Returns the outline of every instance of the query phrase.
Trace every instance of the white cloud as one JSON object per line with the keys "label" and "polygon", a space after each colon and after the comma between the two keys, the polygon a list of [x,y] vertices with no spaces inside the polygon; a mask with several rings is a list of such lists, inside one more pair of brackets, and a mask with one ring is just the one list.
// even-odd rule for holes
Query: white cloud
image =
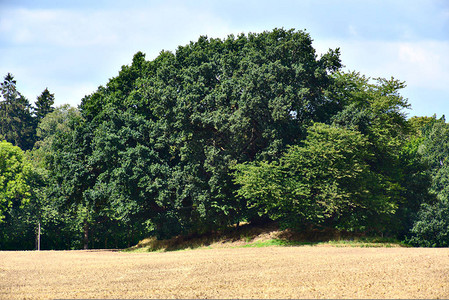
{"label": "white cloud", "polygon": [[4,35],[3,39],[8,39],[13,45],[44,45],[62,47],[81,47],[85,46],[109,44],[117,41],[116,36],[107,25],[110,16],[102,12],[84,13],[77,11],[70,11],[58,9],[36,9],[32,10],[20,8],[22,9],[14,9],[4,14],[7,18],[0,24],[0,31]]}
{"label": "white cloud", "polygon": [[354,70],[372,78],[380,77],[385,78],[393,77],[405,82],[407,86],[401,93],[404,97],[408,98],[412,109],[409,115],[432,115],[433,113],[449,115],[446,100],[449,100],[449,55],[449,41],[423,40],[411,42],[383,41],[320,40],[314,42],[317,52],[322,54],[329,48],[335,48],[340,47],[342,63],[346,66],[346,70]]}
{"label": "white cloud", "polygon": [[348,33],[349,31],[350,36],[357,37],[358,35],[358,33],[356,27],[354,25],[350,25],[348,28]]}
{"label": "white cloud", "polygon": [[316,40],[314,44],[319,53],[323,53],[329,48],[335,48],[340,47],[342,61],[347,69],[359,71],[364,74],[371,77],[384,77],[388,78],[392,76],[404,81],[409,85],[439,89],[449,89],[449,55],[449,41],[426,41],[406,42],[384,41],[368,41],[322,40],[318,42]]}
{"label": "white cloud", "polygon": [[230,30],[225,22],[208,12],[195,11],[181,5],[176,7],[167,6],[149,7],[141,9],[133,8],[126,10],[99,10],[101,11],[50,9],[13,9],[3,14],[4,18],[0,22],[0,32],[3,36],[2,39],[14,45],[35,45],[63,47],[125,47],[129,45],[150,44],[149,41],[166,42],[177,41],[185,39],[186,36],[197,37],[201,34],[207,34],[225,36]]}
{"label": "white cloud", "polygon": [[374,17],[380,17],[381,8],[374,1],[369,5],[360,5],[357,9],[378,8],[377,12],[366,20],[346,8],[343,12],[345,19],[335,18],[325,10],[312,11],[317,7],[328,7],[329,2],[323,2],[292,5],[290,1],[280,1],[281,5],[274,5],[270,2],[261,2],[257,9],[253,9],[258,2],[242,4],[236,1],[231,4],[221,2],[171,1],[131,2],[120,1],[119,5],[84,5],[62,9],[33,9],[2,7],[0,22],[0,70],[2,77],[9,71],[16,76],[19,88],[32,102],[45,87],[55,92],[56,100],[77,105],[83,96],[92,92],[100,85],[106,84],[109,78],[116,76],[122,64],[130,64],[134,52],[141,51],[147,54],[146,58],[150,60],[155,58],[161,50],[176,50],[177,46],[186,44],[202,35],[223,38],[232,33],[236,34],[269,30],[275,27],[306,29],[311,33],[317,53],[323,53],[329,48],[341,48],[342,60],[348,69],[358,71],[370,77],[394,77],[406,82],[410,89],[437,89],[448,93],[449,43],[446,38],[437,41],[437,37],[432,35],[433,40],[422,40],[430,31],[441,27],[441,18],[447,20],[448,10],[442,10],[436,25],[427,19],[417,23],[401,15],[396,19],[396,10],[386,14],[379,25],[372,22]]}
{"label": "white cloud", "polygon": [[110,9],[98,10],[33,9],[15,8],[3,12],[0,21],[0,70],[4,76],[8,72],[14,73],[17,81],[24,87],[21,91],[31,102],[46,87],[55,92],[56,102],[69,103],[73,105],[79,104],[82,97],[92,92],[100,85],[106,84],[109,78],[116,76],[122,65],[131,63],[133,53],[140,51],[147,53],[147,59],[154,59],[161,50],[176,50],[177,46],[186,44],[204,34],[215,37],[224,37],[232,31],[224,21],[209,12],[183,6],[183,4],[173,6],[163,4],[143,7],[132,7],[119,10]]}
{"label": "white cloud", "polygon": [[397,48],[397,66],[406,73],[410,78],[411,83],[417,86],[425,86],[440,89],[447,89],[449,84],[449,58],[447,54],[449,53],[449,42],[425,41],[426,42],[406,43],[400,43]]}

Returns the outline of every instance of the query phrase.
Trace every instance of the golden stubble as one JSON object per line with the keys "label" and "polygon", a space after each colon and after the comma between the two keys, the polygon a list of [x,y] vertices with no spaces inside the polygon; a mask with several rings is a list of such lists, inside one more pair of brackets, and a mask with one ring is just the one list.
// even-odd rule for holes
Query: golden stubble
{"label": "golden stubble", "polygon": [[0,299],[109,298],[131,299],[142,298],[319,298],[449,298],[449,249],[407,248],[369,248],[300,246],[296,247],[236,248],[204,249],[155,253],[130,253],[111,251],[32,251],[0,252]]}

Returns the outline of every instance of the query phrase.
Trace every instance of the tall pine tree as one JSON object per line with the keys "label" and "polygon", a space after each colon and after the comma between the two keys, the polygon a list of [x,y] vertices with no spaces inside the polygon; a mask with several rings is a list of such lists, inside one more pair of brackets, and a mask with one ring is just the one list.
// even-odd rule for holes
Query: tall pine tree
{"label": "tall pine tree", "polygon": [[0,134],[3,138],[24,150],[32,149],[34,142],[34,131],[33,120],[31,112],[31,106],[28,100],[17,91],[16,82],[12,74],[8,73],[5,77],[3,83],[1,83],[1,93],[2,97],[0,101]]}
{"label": "tall pine tree", "polygon": [[34,110],[36,122],[37,124],[49,113],[53,112],[54,110],[53,103],[54,105],[54,94],[51,94],[47,87],[42,93],[41,95],[37,97],[37,101],[35,103],[36,107]]}

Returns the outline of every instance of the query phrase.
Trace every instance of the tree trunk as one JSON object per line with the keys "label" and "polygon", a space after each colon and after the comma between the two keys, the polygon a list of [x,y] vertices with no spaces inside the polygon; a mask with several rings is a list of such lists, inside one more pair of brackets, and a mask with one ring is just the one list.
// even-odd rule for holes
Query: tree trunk
{"label": "tree trunk", "polygon": [[38,226],[38,239],[37,250],[40,251],[40,247],[41,231],[41,225],[39,221]]}
{"label": "tree trunk", "polygon": [[87,250],[88,248],[89,239],[89,235],[87,234],[89,234],[88,223],[86,220],[84,223],[84,239],[83,237],[84,250]]}
{"label": "tree trunk", "polygon": [[131,234],[127,234],[129,235],[127,236],[131,238],[128,238],[128,248],[132,247],[131,246],[131,243],[134,239],[134,230],[131,230]]}
{"label": "tree trunk", "polygon": [[40,243],[41,233],[41,229],[40,222],[38,222],[38,226],[36,238],[36,250],[39,251],[40,251]]}

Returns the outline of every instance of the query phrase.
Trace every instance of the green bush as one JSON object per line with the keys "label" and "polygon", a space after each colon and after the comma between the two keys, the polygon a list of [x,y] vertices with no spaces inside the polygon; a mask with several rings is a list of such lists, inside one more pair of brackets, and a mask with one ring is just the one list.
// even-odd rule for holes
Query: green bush
{"label": "green bush", "polygon": [[407,242],[415,246],[428,247],[449,247],[449,201],[444,200],[442,201],[438,201],[436,204],[432,205],[425,204],[419,213],[417,218],[411,230],[411,235]]}

